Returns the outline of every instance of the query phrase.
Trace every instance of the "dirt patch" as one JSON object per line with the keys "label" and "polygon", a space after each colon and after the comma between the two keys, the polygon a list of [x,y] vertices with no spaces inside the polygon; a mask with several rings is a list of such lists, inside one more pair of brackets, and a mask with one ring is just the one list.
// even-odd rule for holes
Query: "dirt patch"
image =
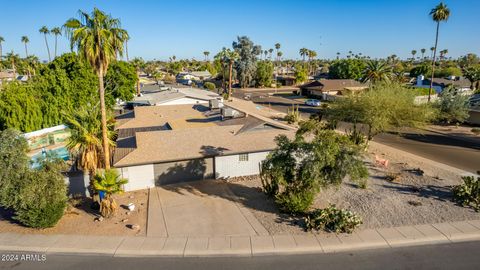
{"label": "dirt patch", "polygon": [[[87,199],[80,200],[76,206],[67,209],[66,213],[55,227],[44,229],[35,229],[26,227],[11,219],[11,212],[4,210],[0,211],[0,233],[4,233],[41,234],[65,234],[88,235],[125,236],[142,236],[146,235],[146,226],[148,202],[148,190],[141,190],[115,195],[114,196],[119,206],[119,209],[115,217],[98,221],[94,220],[99,217],[98,212],[90,208],[91,200]],[[127,207],[128,203],[134,203],[136,207],[134,211],[129,211]],[[139,225],[139,229],[131,230],[132,225]]]}
{"label": "dirt patch", "polygon": [[[352,210],[362,217],[363,223],[360,228],[376,228],[444,222],[480,219],[480,214],[469,208],[459,206],[452,201],[451,187],[460,183],[460,175],[426,163],[420,162],[414,158],[405,156],[391,148],[385,148],[380,145],[376,144],[370,147],[366,160],[370,174],[366,189],[359,188],[356,184],[347,179],[342,185],[322,190],[316,198],[313,208],[325,208],[329,203],[335,204],[339,207]],[[261,182],[258,177],[235,178],[228,182],[230,189],[241,199],[242,203],[252,211],[255,216],[271,234],[303,233],[303,221],[301,217],[293,217],[280,213],[274,201],[261,192]],[[389,159],[388,168],[375,163],[375,157],[382,159]]]}

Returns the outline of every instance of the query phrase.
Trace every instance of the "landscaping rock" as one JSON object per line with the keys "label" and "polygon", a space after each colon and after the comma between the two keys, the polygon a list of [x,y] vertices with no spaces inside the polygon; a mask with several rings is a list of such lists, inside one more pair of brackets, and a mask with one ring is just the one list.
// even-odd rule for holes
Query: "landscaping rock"
{"label": "landscaping rock", "polygon": [[136,224],[131,224],[126,226],[133,230],[139,230],[140,229],[140,225]]}
{"label": "landscaping rock", "polygon": [[101,222],[105,219],[101,216],[97,217],[93,220],[96,222]]}
{"label": "landscaping rock", "polygon": [[124,223],[128,222],[128,219],[122,219],[123,224]]}

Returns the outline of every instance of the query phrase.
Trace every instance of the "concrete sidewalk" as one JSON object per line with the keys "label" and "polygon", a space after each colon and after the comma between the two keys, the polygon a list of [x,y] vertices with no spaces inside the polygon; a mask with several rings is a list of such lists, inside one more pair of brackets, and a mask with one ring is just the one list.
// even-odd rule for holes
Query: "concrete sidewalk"
{"label": "concrete sidewalk", "polygon": [[327,253],[351,250],[381,248],[467,241],[480,240],[480,220],[444,223],[377,229],[364,230],[348,234],[324,234],[320,235],[310,234],[297,235],[249,236],[195,237],[117,237],[66,235],[22,235],[6,233],[0,234],[0,250],[5,251],[55,253],[98,254],[117,256],[172,256],[177,257],[200,256],[252,256],[278,254]]}

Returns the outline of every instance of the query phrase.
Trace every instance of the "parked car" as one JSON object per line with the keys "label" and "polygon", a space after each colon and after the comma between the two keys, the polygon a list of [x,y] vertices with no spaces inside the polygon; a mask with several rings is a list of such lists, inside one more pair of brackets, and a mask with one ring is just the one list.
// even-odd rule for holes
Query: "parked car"
{"label": "parked car", "polygon": [[305,101],[305,105],[310,106],[312,106],[317,107],[321,105],[321,102],[319,100],[315,99],[309,99]]}

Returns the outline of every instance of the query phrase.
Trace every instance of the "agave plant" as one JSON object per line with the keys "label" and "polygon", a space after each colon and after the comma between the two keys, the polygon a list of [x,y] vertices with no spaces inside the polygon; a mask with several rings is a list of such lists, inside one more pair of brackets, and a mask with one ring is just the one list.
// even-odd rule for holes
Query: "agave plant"
{"label": "agave plant", "polygon": [[105,192],[105,198],[101,201],[100,206],[100,212],[103,217],[112,217],[115,213],[118,208],[117,204],[112,196],[113,194],[122,193],[124,188],[122,186],[128,182],[128,180],[121,178],[117,170],[113,169],[108,169],[106,170],[99,170],[95,175],[93,179],[93,188],[97,191]]}

